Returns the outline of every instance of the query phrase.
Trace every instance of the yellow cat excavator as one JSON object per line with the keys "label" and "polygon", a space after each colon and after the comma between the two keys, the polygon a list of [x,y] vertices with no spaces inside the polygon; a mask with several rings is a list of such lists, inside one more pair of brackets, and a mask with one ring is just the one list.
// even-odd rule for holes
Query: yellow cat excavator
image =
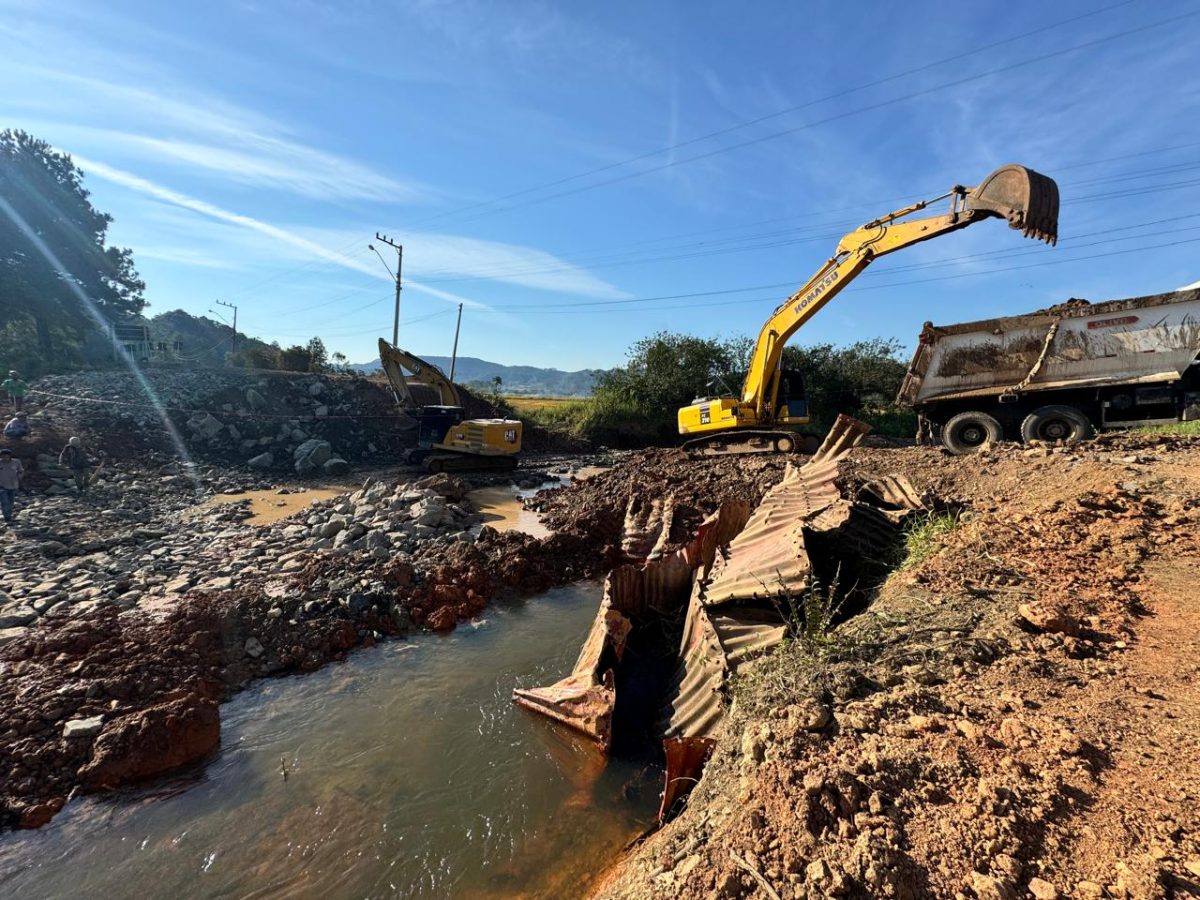
{"label": "yellow cat excavator", "polygon": [[[759,333],[740,396],[701,397],[677,411],[680,435],[697,435],[682,445],[690,453],[702,455],[759,452],[792,452],[803,437],[790,429],[808,424],[811,419],[800,373],[781,369],[783,349],[788,339],[876,258],[993,217],[1005,218],[1011,228],[1023,231],[1024,236],[1056,244],[1059,197],[1057,184],[1050,178],[1019,165],[1003,165],[975,187],[954,186],[944,195],[903,208],[870,222],[842,237],[835,253],[796,293],[774,311]],[[909,218],[912,214],[949,197],[951,210],[939,216]]]}
{"label": "yellow cat excavator", "polygon": [[[431,472],[452,471],[509,471],[516,468],[522,439],[523,426],[520,421],[500,418],[466,419],[457,387],[436,367],[380,338],[379,345],[381,363],[400,406],[417,421],[418,429],[418,446],[408,452],[406,462],[422,465]],[[423,395],[431,392],[436,402],[427,404]]]}

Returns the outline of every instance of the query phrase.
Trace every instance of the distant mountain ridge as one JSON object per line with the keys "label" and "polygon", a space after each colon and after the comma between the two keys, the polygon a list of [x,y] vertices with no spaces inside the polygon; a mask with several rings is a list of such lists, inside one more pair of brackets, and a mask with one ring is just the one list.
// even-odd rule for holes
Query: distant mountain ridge
{"label": "distant mountain ridge", "polygon": [[[278,348],[239,331],[235,337],[233,329],[226,324],[206,317],[192,315],[178,309],[158,314],[149,320],[139,320],[150,326],[154,341],[179,342],[178,360],[201,366],[221,367],[226,364],[226,354],[235,347],[240,351],[253,348],[266,352],[277,352]],[[530,396],[585,397],[592,394],[596,378],[602,370],[567,371],[533,366],[505,365],[472,357],[458,357],[454,381],[461,384],[491,387],[496,376],[501,379],[500,389],[503,393]],[[425,355],[424,359],[449,374],[450,357]],[[378,358],[365,363],[352,364],[348,367],[366,374],[381,368]]]}
{"label": "distant mountain ridge", "polygon": [[[491,385],[497,376],[501,379],[500,391],[507,394],[539,395],[562,397],[576,397],[591,396],[596,378],[602,370],[565,371],[551,368],[517,365],[506,365],[476,358],[459,356],[457,360],[454,379],[457,383]],[[448,375],[450,370],[450,357],[430,355],[421,357]],[[380,368],[379,360],[354,365],[350,367],[363,372],[370,372]]]}

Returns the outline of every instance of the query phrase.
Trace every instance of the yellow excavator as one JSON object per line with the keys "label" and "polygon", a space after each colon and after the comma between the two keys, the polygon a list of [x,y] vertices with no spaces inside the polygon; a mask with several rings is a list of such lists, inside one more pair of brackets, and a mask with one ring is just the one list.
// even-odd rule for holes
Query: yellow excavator
{"label": "yellow excavator", "polygon": [[[452,382],[435,366],[394,346],[381,337],[379,345],[381,363],[399,405],[416,420],[418,427],[418,445],[407,453],[406,463],[422,466],[431,472],[454,471],[511,471],[517,467],[517,455],[521,449],[523,426],[521,421],[501,418],[466,419],[459,392]],[[425,403],[427,397],[437,402]]]}
{"label": "yellow excavator", "polygon": [[[678,428],[681,435],[695,435],[682,445],[690,453],[698,455],[762,452],[793,452],[805,438],[792,429],[808,424],[811,418],[800,373],[781,369],[783,350],[789,338],[878,257],[966,227],[987,218],[1001,217],[1028,237],[1056,244],[1060,192],[1054,180],[1015,163],[1001,167],[975,187],[954,186],[944,195],[915,204],[880,217],[843,236],[835,252],[802,287],[772,313],[758,335],[740,396],[700,397],[678,411]],[[909,218],[914,213],[947,198],[951,201],[949,212],[937,216]]]}

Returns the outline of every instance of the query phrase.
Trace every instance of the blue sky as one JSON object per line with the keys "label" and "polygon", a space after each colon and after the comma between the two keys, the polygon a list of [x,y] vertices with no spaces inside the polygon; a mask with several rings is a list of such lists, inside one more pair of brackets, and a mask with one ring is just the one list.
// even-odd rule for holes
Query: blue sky
{"label": "blue sky", "polygon": [[420,354],[449,354],[457,302],[466,303],[460,353],[504,362],[574,369],[618,364],[632,341],[663,328],[714,336],[749,333],[830,254],[840,233],[905,203],[981,177],[1006,162],[1021,162],[1058,179],[1063,197],[1059,247],[1050,250],[992,221],[878,261],[793,340],[804,343],[896,336],[910,345],[921,325],[1021,312],[1074,296],[1096,300],[1171,290],[1200,278],[1200,2],[863,2],[820,2],[539,2],[284,0],[189,4],[0,0],[0,126],[23,128],[76,155],[98,207],[113,214],[112,242],[133,248],[153,313],[179,308],[204,316],[218,298],[239,305],[242,331],[289,344],[316,334],[357,362],[372,359],[377,336],[391,336],[392,281],[367,246],[378,229],[403,240],[406,258],[400,344]]}

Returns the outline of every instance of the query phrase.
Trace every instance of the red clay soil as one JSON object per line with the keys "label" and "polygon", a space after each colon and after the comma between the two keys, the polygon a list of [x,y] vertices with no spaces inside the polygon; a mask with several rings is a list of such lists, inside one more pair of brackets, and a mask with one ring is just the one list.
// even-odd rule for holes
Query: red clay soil
{"label": "red clay soil", "polygon": [[[381,586],[344,604],[309,606],[309,589],[316,579],[343,573],[356,563],[343,556],[314,554],[278,600],[264,595],[262,583],[247,583],[232,591],[190,594],[162,619],[105,606],[77,618],[46,616],[25,636],[0,646],[0,772],[0,826],[38,827],[51,819],[73,791],[109,789],[144,780],[204,758],[217,747],[219,731],[216,705],[254,678],[313,670],[383,636],[402,632],[412,624],[445,631],[507,593],[527,594],[598,574],[605,564],[605,546],[576,535],[558,535],[545,540],[487,529],[481,541],[429,548],[414,567],[398,559],[364,566],[364,578]],[[99,736],[64,737],[67,721],[103,715],[104,727]]]}
{"label": "red clay soil", "polygon": [[[530,505],[539,512],[544,523],[555,531],[586,534],[607,541],[618,540],[629,499],[646,504],[669,495],[675,498],[675,515],[670,538],[674,546],[690,541],[701,521],[726,500],[738,498],[757,504],[764,493],[782,478],[787,458],[773,454],[753,454],[721,458],[690,459],[679,449],[650,449],[629,454],[620,465],[562,489],[541,492]],[[804,457],[794,457],[794,461],[803,462]]]}
{"label": "red clay soil", "polygon": [[602,897],[737,897],[1156,898],[1200,895],[1200,591],[1200,441],[1135,436],[1104,439],[1082,450],[1002,450],[958,460],[931,450],[856,450],[846,472],[850,481],[898,470],[923,487],[970,504],[958,527],[940,535],[931,556],[891,576],[870,608],[821,641],[796,641],[752,667],[737,685],[715,756],[681,816],[632,852],[597,891]]}

